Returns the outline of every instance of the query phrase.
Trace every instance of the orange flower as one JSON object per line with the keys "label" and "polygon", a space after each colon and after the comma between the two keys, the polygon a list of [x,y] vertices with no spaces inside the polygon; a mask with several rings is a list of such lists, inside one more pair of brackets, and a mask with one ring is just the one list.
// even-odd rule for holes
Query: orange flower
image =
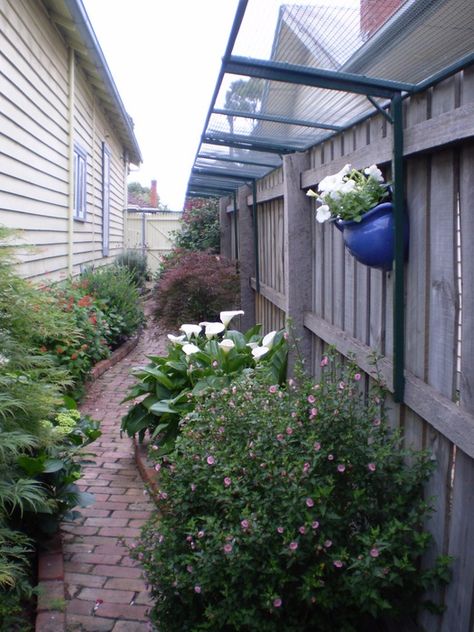
{"label": "orange flower", "polygon": [[78,306],[83,307],[88,307],[91,305],[92,301],[92,299],[90,295],[85,295],[77,302]]}
{"label": "orange flower", "polygon": [[39,351],[43,353],[47,352],[47,349],[44,345],[40,347],[39,350]]}
{"label": "orange flower", "polygon": [[62,354],[64,351],[65,350],[61,347],[59,345],[56,349],[56,351],[58,354]]}

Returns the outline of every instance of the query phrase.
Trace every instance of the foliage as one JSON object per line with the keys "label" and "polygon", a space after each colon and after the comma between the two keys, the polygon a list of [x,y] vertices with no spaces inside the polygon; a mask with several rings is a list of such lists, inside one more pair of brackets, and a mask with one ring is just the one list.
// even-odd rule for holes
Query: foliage
{"label": "foliage", "polygon": [[195,251],[207,251],[213,253],[220,253],[220,247],[219,203],[218,199],[212,199],[204,200],[200,198],[188,200],[184,210],[181,222],[181,230],[173,232],[174,243],[175,247]]}
{"label": "foliage", "polygon": [[247,377],[199,402],[193,414],[184,419],[174,455],[158,458],[155,469],[159,470],[159,511],[148,521],[135,552],[144,566],[155,603],[150,616],[161,632],[206,630],[259,632],[368,631],[382,617],[396,619],[413,611],[424,588],[447,577],[447,559],[438,559],[432,568],[420,568],[419,559],[431,540],[422,527],[429,510],[422,498],[424,484],[433,468],[428,454],[404,450],[398,437],[389,433],[378,392],[363,396],[360,376],[352,366],[343,372],[324,357],[324,375],[319,385],[301,377],[282,388],[275,383]]}
{"label": "foliage", "polygon": [[133,250],[126,250],[115,259],[115,265],[124,267],[128,269],[131,275],[131,279],[136,287],[142,289],[144,288],[149,275],[146,256],[140,252]]}
{"label": "foliage", "polygon": [[168,266],[161,276],[157,288],[156,315],[163,325],[172,328],[178,327],[182,322],[199,322],[206,319],[213,320],[217,319],[220,311],[229,305],[235,305],[238,299],[239,285],[235,266],[228,260],[220,256],[202,252],[181,251],[172,259],[168,262]]}
{"label": "foliage", "polygon": [[317,193],[310,189],[306,194],[323,203],[317,209],[316,220],[321,223],[332,218],[360,222],[363,214],[381,202],[389,196],[389,188],[385,183],[381,172],[375,164],[361,171],[351,168],[350,164],[346,164],[338,173],[325,177],[319,184]]}
{"label": "foliage", "polygon": [[286,378],[287,344],[283,332],[273,332],[262,338],[259,325],[244,334],[226,328],[231,317],[242,311],[232,312],[221,312],[221,323],[206,323],[203,332],[201,325],[183,325],[182,330],[188,334],[178,337],[169,335],[172,342],[166,356],[150,356],[151,364],[133,371],[138,381],[130,390],[124,402],[140,398],[139,402],[134,404],[122,421],[122,429],[131,436],[137,434],[141,440],[147,431],[156,445],[160,443],[160,453],[166,453],[172,450],[180,428],[180,419],[194,409],[198,401],[215,389],[227,387],[244,372],[255,369],[271,376],[274,381],[281,383]]}
{"label": "foliage", "polygon": [[109,329],[106,335],[107,343],[113,348],[117,347],[126,339],[136,332],[144,321],[143,309],[138,289],[134,282],[134,275],[129,269],[122,266],[112,266],[86,270],[81,276],[81,284],[85,285],[87,289],[99,302]]}

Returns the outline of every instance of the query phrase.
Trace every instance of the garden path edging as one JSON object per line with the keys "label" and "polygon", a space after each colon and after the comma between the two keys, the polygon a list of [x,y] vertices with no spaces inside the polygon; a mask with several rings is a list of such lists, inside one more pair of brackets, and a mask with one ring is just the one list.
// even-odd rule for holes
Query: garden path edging
{"label": "garden path edging", "polygon": [[[63,548],[61,534],[57,533],[53,538],[47,549],[38,552],[38,570],[37,574],[38,598],[36,613],[35,632],[65,632],[66,628],[65,610],[60,608],[65,601],[64,568]],[[128,340],[112,353],[110,357],[98,362],[92,369],[86,384],[93,382],[130,353],[137,345],[143,330],[140,330],[136,335]]]}

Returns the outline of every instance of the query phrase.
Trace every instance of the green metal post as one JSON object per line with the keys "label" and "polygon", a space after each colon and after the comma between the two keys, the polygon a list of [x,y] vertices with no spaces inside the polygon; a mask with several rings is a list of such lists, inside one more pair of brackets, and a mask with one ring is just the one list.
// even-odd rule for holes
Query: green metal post
{"label": "green metal post", "polygon": [[253,216],[254,238],[255,267],[256,279],[256,290],[257,294],[260,293],[260,283],[259,260],[259,254],[258,231],[257,201],[257,189],[256,180],[252,181]]}
{"label": "green metal post", "polygon": [[393,377],[394,401],[402,403],[404,399],[404,368],[405,340],[404,277],[404,175],[403,148],[403,122],[402,99],[401,93],[396,93],[391,100],[391,110],[393,122],[393,150],[392,169],[393,191],[394,221],[394,268],[393,323]]}
{"label": "green metal post", "polygon": [[237,196],[236,191],[234,191],[233,196],[233,211],[234,229],[235,251],[235,258],[237,261],[239,252],[238,247],[238,234],[237,211],[238,211],[237,204]]}

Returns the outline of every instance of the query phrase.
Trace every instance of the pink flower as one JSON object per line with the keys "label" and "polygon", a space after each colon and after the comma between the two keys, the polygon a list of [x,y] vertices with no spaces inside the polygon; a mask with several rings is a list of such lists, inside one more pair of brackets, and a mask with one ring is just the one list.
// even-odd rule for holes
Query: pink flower
{"label": "pink flower", "polygon": [[360,381],[361,379],[361,375],[360,373],[356,373],[354,376],[354,380],[356,381]]}
{"label": "pink flower", "polygon": [[278,387],[275,385],[271,385],[268,390],[272,394],[276,393],[278,391]]}
{"label": "pink flower", "polygon": [[192,565],[188,565],[187,564],[186,569],[189,573],[192,573],[193,572],[193,568]]}
{"label": "pink flower", "polygon": [[321,361],[320,364],[321,367],[327,366],[329,362],[329,360],[327,356],[323,356]]}
{"label": "pink flower", "polygon": [[223,548],[224,552],[224,553],[229,554],[231,553],[233,548],[232,544],[228,543],[226,544],[225,544]]}
{"label": "pink flower", "polygon": [[312,529],[317,529],[319,526],[319,522],[317,521],[313,521],[312,524]]}
{"label": "pink flower", "polygon": [[334,456],[333,454],[329,454],[327,458],[328,458],[329,462],[330,461],[334,460]]}
{"label": "pink flower", "polygon": [[225,477],[224,480],[224,485],[225,487],[229,487],[230,486],[232,482],[230,477]]}
{"label": "pink flower", "polygon": [[156,471],[160,471],[161,467],[162,466],[158,463],[156,464],[155,464],[154,468]]}
{"label": "pink flower", "polygon": [[276,437],[278,441],[283,441],[284,437],[284,435],[280,433],[276,435]]}
{"label": "pink flower", "polygon": [[316,400],[317,399],[313,396],[315,395],[310,394],[307,398],[308,403],[313,404]]}
{"label": "pink flower", "polygon": [[243,519],[240,524],[241,524],[242,529],[245,530],[249,528],[249,521],[247,519]]}
{"label": "pink flower", "polygon": [[321,448],[321,444],[319,442],[315,442],[313,446],[313,448],[315,451],[319,451]]}
{"label": "pink flower", "polygon": [[290,550],[295,551],[298,547],[298,543],[295,541],[291,541],[289,545]]}
{"label": "pink flower", "polygon": [[345,384],[342,380],[339,384],[339,389],[342,390],[345,388]]}
{"label": "pink flower", "polygon": [[197,537],[199,538],[203,538],[205,534],[205,532],[201,530],[199,532],[198,530]]}
{"label": "pink flower", "polygon": [[324,547],[326,548],[330,548],[332,545],[332,541],[328,539],[324,543]]}
{"label": "pink flower", "polygon": [[289,427],[286,428],[286,433],[289,435],[293,434],[293,428],[289,426]]}
{"label": "pink flower", "polygon": [[318,411],[317,408],[312,408],[310,411],[310,417],[311,419],[317,416]]}
{"label": "pink flower", "polygon": [[308,497],[307,499],[306,497],[306,506],[310,508],[314,506],[314,500],[312,498]]}
{"label": "pink flower", "polygon": [[282,526],[278,526],[277,528],[277,532],[280,534],[282,534],[284,532],[284,528]]}
{"label": "pink flower", "polygon": [[209,465],[213,465],[215,462],[215,460],[213,456],[211,455],[209,456],[208,456],[206,460]]}
{"label": "pink flower", "polygon": [[335,560],[333,563],[333,565],[337,568],[342,568],[344,564],[343,563],[341,560]]}
{"label": "pink flower", "polygon": [[275,598],[273,601],[273,605],[276,609],[277,608],[281,607],[282,603],[282,599],[280,598]]}
{"label": "pink flower", "polygon": [[369,463],[367,467],[368,467],[369,471],[374,472],[376,469],[376,464],[374,463]]}
{"label": "pink flower", "polygon": [[192,492],[193,490],[193,493],[196,489],[196,486],[193,482],[190,486]]}
{"label": "pink flower", "polygon": [[303,472],[308,472],[308,470],[309,470],[311,466],[310,467],[310,463],[306,462],[305,461],[303,468]]}
{"label": "pink flower", "polygon": [[300,526],[298,530],[301,535],[303,535],[306,533],[306,529],[305,526]]}
{"label": "pink flower", "polygon": [[186,537],[186,541],[188,542],[191,542],[193,539],[191,535],[189,535]]}
{"label": "pink flower", "polygon": [[202,593],[201,592],[201,587],[199,585],[195,585],[194,587],[194,591],[198,594]]}
{"label": "pink flower", "polygon": [[378,557],[380,553],[378,549],[375,547],[370,550],[370,556],[374,558],[376,558]]}
{"label": "pink flower", "polygon": [[344,464],[339,464],[337,467],[338,472],[342,473],[344,472],[346,468]]}
{"label": "pink flower", "polygon": [[378,427],[376,426],[380,426],[381,422],[382,421],[378,418],[377,418],[375,419],[374,419],[372,423],[373,423],[373,426]]}

